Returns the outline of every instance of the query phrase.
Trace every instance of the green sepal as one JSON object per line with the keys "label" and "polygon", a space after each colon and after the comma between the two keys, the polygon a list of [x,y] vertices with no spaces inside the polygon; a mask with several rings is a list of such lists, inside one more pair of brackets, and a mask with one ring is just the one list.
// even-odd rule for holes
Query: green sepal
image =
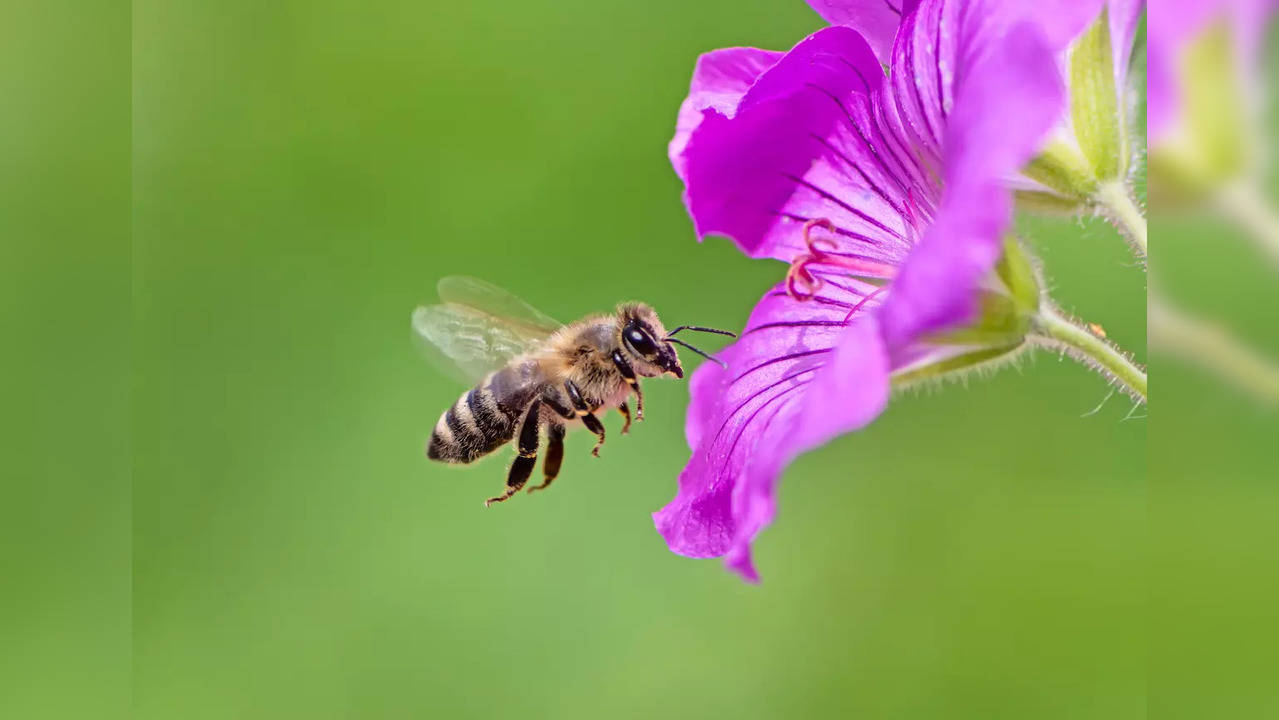
{"label": "green sepal", "polygon": [[1015,354],[1022,346],[1021,342],[1003,346],[982,348],[948,358],[944,360],[897,374],[892,377],[892,383],[897,386],[906,385],[928,379],[941,378],[947,375],[960,373],[1005,356]]}
{"label": "green sepal", "polygon": [[1114,76],[1108,9],[1103,8],[1102,12],[1076,43],[1070,54],[1070,91],[1071,117],[1077,141],[1093,172],[1094,177],[1103,182],[1121,177],[1124,165],[1120,110]]}
{"label": "green sepal", "polygon": [[942,333],[929,338],[930,344],[955,345],[1001,346],[1019,344],[1030,330],[1031,321],[1037,315],[1041,294],[1040,280],[1033,263],[1024,249],[1014,236],[1005,236],[1002,254],[994,270],[1000,287],[982,290],[978,299],[978,314],[975,320],[963,327]]}
{"label": "green sepal", "polygon": [[1068,217],[1077,214],[1081,208],[1081,201],[1076,198],[1068,198],[1055,193],[1031,190],[1016,190],[1014,194],[1015,202],[1018,210],[1029,212],[1043,216],[1049,216]]}
{"label": "green sepal", "polygon": [[1035,265],[1027,251],[1013,235],[1005,235],[1003,253],[996,267],[996,273],[1003,282],[1013,298],[1019,313],[1026,317],[1032,317],[1038,314],[1039,306],[1042,295],[1041,281]]}
{"label": "green sepal", "polygon": [[1025,346],[1035,318],[1038,314],[1042,295],[1041,282],[1036,263],[1016,237],[1010,234],[1004,237],[1002,253],[994,269],[979,292],[977,317],[966,326],[928,337],[925,341],[932,345],[953,347],[956,354],[927,364],[907,368],[893,376],[894,385],[904,385],[918,381],[962,374],[966,371],[1016,353]]}
{"label": "green sepal", "polygon": [[979,313],[977,319],[966,326],[929,337],[928,342],[935,345],[1000,345],[1015,341],[1023,337],[1029,329],[1029,323],[1019,315],[1015,304],[1009,296],[999,292],[984,291],[978,296]]}
{"label": "green sepal", "polygon": [[1074,202],[1076,207],[1081,207],[1097,188],[1099,183],[1088,161],[1077,148],[1059,140],[1053,140],[1047,144],[1041,152],[1033,158],[1023,170],[1025,175],[1062,196],[1063,203]]}

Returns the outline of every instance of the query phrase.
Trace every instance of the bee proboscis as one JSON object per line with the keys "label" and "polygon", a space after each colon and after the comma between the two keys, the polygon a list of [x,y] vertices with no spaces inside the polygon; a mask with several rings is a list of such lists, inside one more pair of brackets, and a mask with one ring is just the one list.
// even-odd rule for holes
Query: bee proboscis
{"label": "bee proboscis", "polygon": [[643,420],[643,399],[639,378],[672,375],[681,379],[685,373],[673,346],[678,344],[714,361],[710,355],[673,336],[686,329],[735,336],[727,331],[686,325],[667,332],[655,311],[643,302],[621,303],[612,314],[592,315],[563,326],[513,295],[479,279],[457,276],[442,279],[437,288],[442,303],[417,307],[411,320],[415,333],[431,351],[476,384],[439,417],[426,450],[430,459],[448,463],[470,463],[517,439],[518,454],[510,468],[504,493],[486,501],[486,505],[506,500],[524,487],[536,463],[543,427],[547,438],[543,482],[528,491],[546,489],[558,475],[563,457],[563,441],[568,427],[582,425],[597,436],[592,453],[597,457],[607,435],[597,413],[616,408],[624,418],[623,434],[628,432],[632,420],[628,399],[636,395],[636,419]]}

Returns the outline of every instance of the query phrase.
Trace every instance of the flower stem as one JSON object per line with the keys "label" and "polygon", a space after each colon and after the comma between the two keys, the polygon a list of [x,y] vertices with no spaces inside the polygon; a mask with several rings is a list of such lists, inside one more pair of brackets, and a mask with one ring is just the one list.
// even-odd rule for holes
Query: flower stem
{"label": "flower stem", "polygon": [[1255,183],[1241,182],[1224,187],[1218,194],[1216,200],[1218,210],[1251,236],[1255,243],[1268,254],[1273,262],[1279,263],[1279,213],[1262,195]]}
{"label": "flower stem", "polygon": [[1142,403],[1147,402],[1148,391],[1146,370],[1133,361],[1126,352],[1064,316],[1049,304],[1043,304],[1033,322],[1033,338],[1043,345],[1061,350],[1077,360],[1097,370],[1109,378],[1124,392]]}
{"label": "flower stem", "polygon": [[1138,252],[1142,259],[1147,258],[1147,222],[1143,213],[1122,182],[1115,181],[1103,184],[1097,190],[1094,199],[1100,212],[1123,234]]}

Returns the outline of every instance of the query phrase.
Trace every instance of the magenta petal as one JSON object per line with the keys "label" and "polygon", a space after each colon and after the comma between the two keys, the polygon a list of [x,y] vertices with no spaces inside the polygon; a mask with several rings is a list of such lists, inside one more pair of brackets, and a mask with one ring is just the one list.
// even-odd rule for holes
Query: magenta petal
{"label": "magenta petal", "polygon": [[858,312],[851,326],[845,320],[855,308],[869,309],[874,302],[864,302],[875,288],[843,279],[828,281],[815,299],[801,303],[789,297],[781,285],[768,292],[756,307],[742,337],[719,355],[729,363],[729,370],[701,368],[696,374],[689,414],[689,439],[697,441],[692,458],[680,476],[677,498],[653,516],[657,527],[673,552],[693,557],[729,556],[728,564],[749,579],[755,578],[749,562],[749,543],[774,515],[774,483],[782,468],[800,453],[866,423],[881,411],[888,395],[887,362],[870,314]]}
{"label": "magenta petal", "polygon": [[776,99],[788,98],[813,89],[814,84],[840,97],[852,92],[871,93],[882,84],[883,71],[860,32],[847,28],[827,28],[813,33],[787,52],[781,60],[760,76],[743,98],[740,108],[743,112],[753,105]]}
{"label": "magenta petal", "polygon": [[903,20],[893,47],[890,76],[891,98],[887,103],[900,135],[908,140],[935,170],[940,166],[942,136],[954,101],[955,85],[991,52],[998,48],[1014,26],[1030,22],[1038,27],[1048,48],[1054,52],[1063,51],[1100,13],[1103,0],[970,0],[924,0],[913,14],[908,12]]}
{"label": "magenta petal", "polygon": [[889,348],[899,349],[924,333],[940,330],[974,317],[978,285],[996,262],[1011,213],[1010,198],[1001,183],[1024,165],[1062,111],[1063,90],[1053,56],[1036,26],[1022,23],[987,50],[958,84],[944,139],[945,191],[939,213],[897,278],[880,316]]}
{"label": "magenta petal", "polygon": [[808,0],[808,4],[825,20],[832,25],[842,25],[855,29],[863,35],[881,63],[887,64],[896,32],[903,15],[899,0]]}
{"label": "magenta petal", "polygon": [[[1075,40],[1096,20],[1107,0],[1038,0],[1022,3],[1017,0],[982,0],[1012,8],[1011,12],[1005,14],[1006,22],[1000,32],[1021,21],[1029,21],[1038,25],[1050,50],[1056,52],[1065,50],[1069,44]],[[1120,19],[1131,15],[1134,0],[1108,0],[1111,7],[1111,32],[1123,26],[1126,21]]]}
{"label": "magenta petal", "polygon": [[686,440],[691,450],[695,450],[702,440],[705,429],[712,421],[712,414],[715,410],[715,404],[708,402],[697,402],[697,398],[714,397],[720,387],[725,381],[723,376],[730,371],[713,362],[703,362],[693,373],[689,381],[689,392],[694,401],[688,407],[685,426]]}
{"label": "magenta petal", "polygon": [[826,364],[815,373],[802,405],[789,404],[781,408],[771,424],[780,430],[765,437],[740,482],[734,506],[739,510],[733,542],[725,558],[725,564],[748,580],[759,580],[751,558],[751,544],[759,531],[772,522],[776,509],[776,484],[782,470],[799,455],[822,445],[836,436],[860,429],[875,419],[886,406],[890,392],[889,363],[874,316],[868,315],[857,320],[843,331]]}
{"label": "magenta petal", "polygon": [[1126,79],[1137,28],[1145,5],[1144,0],[1109,0],[1109,18],[1116,86],[1121,96],[1126,86]]}
{"label": "magenta petal", "polygon": [[668,156],[681,180],[685,177],[685,162],[682,156],[691,134],[701,122],[703,109],[713,109],[728,117],[735,115],[738,104],[749,88],[762,73],[783,57],[784,53],[751,48],[726,48],[706,53],[699,57],[694,70],[689,94],[680,107],[675,134],[668,147]]}
{"label": "magenta petal", "polygon": [[934,2],[923,2],[918,9],[904,18],[893,47],[890,65],[888,110],[896,122],[899,133],[935,171],[940,159],[941,135],[951,101],[958,21],[956,17],[958,3]]}
{"label": "magenta petal", "polygon": [[972,185],[974,180],[999,182],[1015,174],[1029,159],[1064,108],[1064,91],[1054,58],[1037,26],[1025,23],[1013,28],[964,75],[956,90],[956,103],[947,129],[944,152],[946,191]]}
{"label": "magenta petal", "polygon": [[1036,0],[1006,15],[1010,25],[1022,21],[1029,21],[1038,25],[1050,50],[1057,52],[1065,52],[1069,45],[1091,26],[1105,7],[1108,12],[1116,86],[1122,92],[1133,47],[1136,29],[1145,6],[1144,0]]}
{"label": "magenta petal", "polygon": [[831,27],[813,34],[757,79],[739,105],[735,118],[707,109],[685,152],[687,163],[686,200],[699,237],[712,233],[728,235],[747,255],[790,260],[804,248],[799,227],[806,219],[827,218],[837,226],[836,235],[860,254],[878,260],[896,260],[905,254],[905,231],[902,214],[915,168],[901,143],[886,137],[872,98],[883,82],[882,70],[861,35],[847,28]]}

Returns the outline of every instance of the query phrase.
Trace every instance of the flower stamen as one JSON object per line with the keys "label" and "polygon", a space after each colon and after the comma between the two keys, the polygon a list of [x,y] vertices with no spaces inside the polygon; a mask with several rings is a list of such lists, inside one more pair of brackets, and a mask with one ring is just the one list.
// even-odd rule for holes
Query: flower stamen
{"label": "flower stamen", "polygon": [[787,292],[794,300],[803,301],[812,299],[823,285],[823,280],[809,269],[809,265],[818,264],[835,267],[850,271],[854,275],[891,279],[897,273],[894,266],[870,260],[833,254],[818,247],[818,243],[823,243],[833,249],[838,247],[838,243],[830,238],[813,237],[812,230],[818,228],[833,232],[836,228],[828,218],[814,218],[805,222],[802,228],[802,237],[807,250],[795,256],[786,275]]}
{"label": "flower stamen", "polygon": [[880,287],[867,295],[848,311],[842,322],[846,323],[863,307],[882,292],[886,288]]}

